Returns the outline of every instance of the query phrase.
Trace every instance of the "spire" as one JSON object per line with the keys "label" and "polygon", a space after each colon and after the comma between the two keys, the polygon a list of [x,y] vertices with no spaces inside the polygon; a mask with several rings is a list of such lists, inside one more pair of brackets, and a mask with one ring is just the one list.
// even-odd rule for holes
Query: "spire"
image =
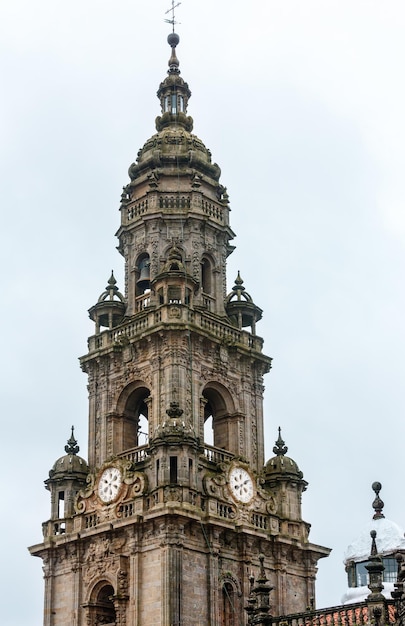
{"label": "spire", "polygon": [[157,94],[161,104],[161,108],[162,116],[156,117],[156,128],[159,133],[163,128],[173,125],[180,126],[191,132],[193,125],[193,121],[191,117],[187,115],[187,107],[191,92],[187,84],[180,75],[179,62],[176,52],[177,46],[180,40],[179,36],[173,31],[168,36],[167,40],[171,48],[171,54],[168,64],[169,68],[167,73],[168,75],[160,85]]}
{"label": "spire", "polygon": [[382,484],[379,482],[375,482],[372,484],[372,488],[376,495],[376,496],[372,504],[373,507],[375,511],[373,518],[374,520],[379,519],[385,518],[384,514],[382,512],[383,506],[384,508],[384,503],[379,496],[380,490],[381,492]]}
{"label": "spire", "polygon": [[278,427],[278,438],[275,443],[276,444],[273,448],[273,452],[278,456],[283,456],[287,453],[288,449],[287,445],[286,447],[284,441],[281,436],[281,427]]}
{"label": "spire", "polygon": [[71,435],[69,439],[67,440],[67,444],[64,449],[67,454],[73,455],[77,455],[80,449],[78,445],[76,444],[78,443],[74,436],[74,427],[72,424],[71,431]]}

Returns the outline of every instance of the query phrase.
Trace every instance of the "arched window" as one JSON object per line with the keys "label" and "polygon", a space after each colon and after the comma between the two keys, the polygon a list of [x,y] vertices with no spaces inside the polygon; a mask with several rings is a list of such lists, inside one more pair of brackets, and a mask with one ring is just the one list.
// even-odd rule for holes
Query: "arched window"
{"label": "arched window", "polygon": [[235,607],[236,596],[235,591],[233,585],[229,582],[225,582],[222,587],[222,616],[221,626],[237,626],[236,617],[236,605]]}

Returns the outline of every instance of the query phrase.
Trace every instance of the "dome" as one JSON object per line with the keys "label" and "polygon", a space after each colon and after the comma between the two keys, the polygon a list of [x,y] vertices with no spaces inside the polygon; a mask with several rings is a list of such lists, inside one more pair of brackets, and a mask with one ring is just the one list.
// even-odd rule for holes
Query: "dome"
{"label": "dome", "polygon": [[220,178],[221,171],[219,166],[211,161],[211,152],[199,138],[188,130],[177,124],[171,124],[164,127],[146,141],[138,153],[136,163],[131,164],[128,171],[131,181],[138,180],[143,175],[150,175],[150,170],[157,168],[172,169],[175,173],[179,166],[185,166],[200,171],[216,181]]}
{"label": "dome", "polygon": [[266,464],[265,469],[266,476],[270,476],[273,474],[284,474],[292,477],[296,477],[300,479],[303,477],[303,473],[299,469],[297,464],[294,460],[289,457],[285,456],[276,456],[268,461]]}
{"label": "dome", "polygon": [[266,480],[270,480],[272,478],[283,476],[287,478],[302,480],[303,478],[303,474],[294,460],[289,457],[285,456],[288,449],[284,441],[281,437],[281,429],[279,426],[279,435],[273,450],[276,456],[270,459],[266,464],[264,470]]}
{"label": "dome", "polygon": [[70,475],[81,476],[86,476],[89,470],[87,462],[81,457],[76,455],[69,454],[61,457],[55,462],[49,473],[49,477],[53,479],[60,478],[65,478]]}
{"label": "dome", "polygon": [[377,550],[379,555],[395,554],[399,551],[405,550],[405,543],[404,532],[396,523],[389,520],[385,518],[374,519],[367,523],[359,535],[347,548],[344,555],[344,562],[353,561],[358,562],[363,561],[368,559],[370,552],[370,531],[375,530],[377,534],[376,537]]}
{"label": "dome", "polygon": [[382,562],[382,593],[386,598],[390,598],[397,578],[397,569],[396,554],[400,552],[405,553],[405,541],[403,529],[394,522],[385,518],[383,511],[384,503],[379,496],[382,483],[376,482],[371,486],[376,495],[373,503],[374,513],[372,518],[363,528],[357,538],[350,543],[344,554],[344,563],[348,578],[348,588],[342,598],[342,604],[348,604],[363,601],[369,596],[370,592],[368,566],[373,554]]}
{"label": "dome", "polygon": [[66,454],[58,459],[54,464],[49,472],[49,478],[53,480],[72,477],[79,478],[85,478],[89,471],[88,463],[81,457],[77,455],[79,448],[74,437],[74,429],[72,425],[72,433],[65,447]]}
{"label": "dome", "polygon": [[393,555],[398,551],[405,550],[405,544],[404,531],[395,523],[385,518],[383,512],[384,503],[379,496],[382,486],[380,482],[374,482],[371,487],[375,493],[375,497],[372,504],[374,511],[372,520],[368,522],[361,532],[357,539],[350,543],[344,554],[344,561],[346,565],[349,561],[360,562],[368,559],[370,552],[370,532],[376,531],[376,542],[378,554],[384,556],[389,554]]}

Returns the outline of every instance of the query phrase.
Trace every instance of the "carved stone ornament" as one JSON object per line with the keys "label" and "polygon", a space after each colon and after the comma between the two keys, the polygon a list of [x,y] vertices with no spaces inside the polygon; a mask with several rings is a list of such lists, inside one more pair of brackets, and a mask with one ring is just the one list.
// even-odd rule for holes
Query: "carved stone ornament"
{"label": "carved stone ornament", "polygon": [[[128,461],[119,460],[105,464],[97,474],[88,475],[88,487],[80,491],[77,497],[75,505],[75,509],[78,514],[87,513],[98,510],[101,518],[106,519],[111,519],[112,512],[107,513],[104,507],[109,507],[110,503],[116,505],[129,499],[143,495],[147,488],[147,481],[146,476],[142,473],[132,470],[132,463]],[[100,496],[99,481],[110,468],[114,471],[119,471],[120,477],[120,485],[116,495],[107,499]]]}
{"label": "carved stone ornament", "polygon": [[207,474],[204,476],[203,483],[204,489],[207,495],[211,495],[219,498],[224,499],[225,493],[226,479],[224,475],[215,475]]}

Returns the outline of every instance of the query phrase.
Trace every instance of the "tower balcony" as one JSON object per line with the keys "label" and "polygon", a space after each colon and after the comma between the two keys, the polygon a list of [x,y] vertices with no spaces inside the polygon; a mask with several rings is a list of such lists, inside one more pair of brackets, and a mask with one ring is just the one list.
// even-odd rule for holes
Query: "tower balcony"
{"label": "tower balcony", "polygon": [[122,221],[121,227],[126,227],[157,214],[177,214],[182,215],[192,213],[194,217],[198,216],[225,227],[229,227],[229,207],[225,202],[208,197],[200,191],[189,191],[185,190],[181,192],[174,191],[170,192],[149,192],[126,203],[121,207]]}
{"label": "tower balcony", "polygon": [[122,349],[127,343],[168,327],[176,327],[180,330],[201,331],[218,341],[222,341],[248,351],[262,352],[263,339],[246,331],[236,328],[224,320],[206,310],[194,310],[183,304],[176,302],[172,302],[157,308],[147,307],[133,317],[116,328],[104,331],[99,334],[89,337],[88,342],[89,353],[81,358],[82,364],[96,353],[107,352],[113,349]]}

